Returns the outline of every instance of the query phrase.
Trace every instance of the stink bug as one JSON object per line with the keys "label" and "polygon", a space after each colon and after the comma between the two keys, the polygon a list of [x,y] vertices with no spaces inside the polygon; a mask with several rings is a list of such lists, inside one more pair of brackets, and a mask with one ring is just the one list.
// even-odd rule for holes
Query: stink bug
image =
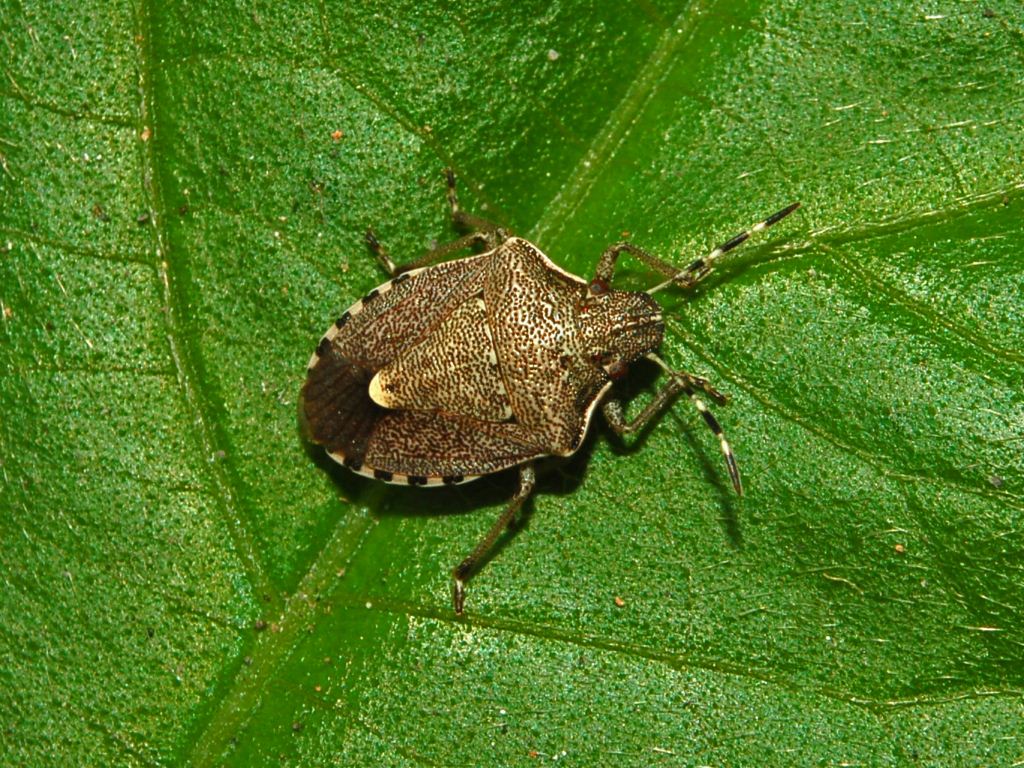
{"label": "stink bug", "polygon": [[[707,276],[722,256],[796,210],[800,204],[790,205],[681,269],[628,242],[606,248],[589,282],[559,268],[531,243],[459,208],[452,171],[447,169],[448,199],[454,224],[471,233],[406,265],[396,265],[371,231],[365,235],[369,248],[392,277],[344,312],[324,334],[310,360],[299,406],[303,430],[309,440],[324,446],[330,457],[361,475],[392,483],[431,487],[460,484],[511,467],[519,468],[519,487],[497,522],[453,572],[453,603],[456,614],[463,613],[465,581],[532,492],[535,482],[534,461],[547,456],[567,457],[579,449],[598,404],[612,429],[620,435],[638,432],[681,393],[687,395],[719,441],[735,491],[743,493],[735,458],[720,426],[698,393],[724,405],[727,398],[699,376],[672,369],[655,354],[665,330],[660,307],[651,295],[671,285],[689,289]],[[628,420],[619,399],[608,396],[614,382],[643,357],[662,367],[669,380],[638,415]],[[636,257],[667,279],[645,292],[621,291],[610,287],[616,263],[622,252]],[[443,262],[441,258],[472,245],[484,247],[479,254]]]}

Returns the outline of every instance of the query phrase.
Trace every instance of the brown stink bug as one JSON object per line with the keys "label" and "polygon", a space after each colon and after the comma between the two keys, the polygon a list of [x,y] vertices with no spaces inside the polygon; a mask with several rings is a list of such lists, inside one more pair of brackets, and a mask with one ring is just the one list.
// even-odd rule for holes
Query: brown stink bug
{"label": "brown stink bug", "polygon": [[[519,488],[496,523],[453,572],[453,602],[456,613],[463,611],[465,581],[534,489],[536,459],[548,456],[570,456],[580,447],[598,404],[612,429],[620,435],[639,431],[681,392],[688,396],[718,439],[736,492],[743,493],[734,456],[719,424],[697,393],[724,405],[727,399],[704,379],[669,367],[655,353],[666,329],[654,293],[671,285],[689,289],[708,275],[723,255],[793,212],[800,204],[790,205],[681,269],[628,242],[606,248],[589,282],[558,268],[535,245],[459,208],[452,171],[447,170],[448,198],[454,223],[471,233],[408,264],[396,266],[370,230],[365,236],[370,248],[392,277],[345,311],[323,336],[309,362],[299,408],[305,434],[335,460],[362,475],[392,483],[432,487],[459,484],[512,467],[519,467]],[[643,357],[663,368],[669,380],[637,416],[628,421],[619,400],[608,396],[614,382]],[[610,287],[617,259],[621,253],[631,254],[668,279],[645,292],[621,291]],[[441,262],[442,257],[474,245],[483,245],[483,253]]]}

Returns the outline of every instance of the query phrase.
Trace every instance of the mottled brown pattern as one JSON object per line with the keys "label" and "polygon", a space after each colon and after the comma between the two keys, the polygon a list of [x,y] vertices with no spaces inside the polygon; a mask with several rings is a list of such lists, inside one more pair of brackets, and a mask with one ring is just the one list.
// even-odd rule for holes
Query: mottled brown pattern
{"label": "mottled brown pattern", "polygon": [[[580,441],[583,415],[572,406],[579,386],[589,391],[600,372],[577,365],[583,350],[574,323],[575,309],[586,296],[586,283],[550,269],[542,255],[524,239],[512,238],[501,246],[503,257],[502,269],[488,270],[485,287],[489,316],[495,343],[505,374],[513,409],[519,422],[534,431],[549,453],[564,454],[572,451]],[[581,373],[586,377],[575,385],[572,380]],[[561,360],[570,360],[568,369]]]}
{"label": "mottled brown pattern", "polygon": [[[329,331],[315,356],[303,394],[303,411],[312,439],[362,472],[432,478],[486,474],[545,455],[570,455],[581,445],[596,402],[611,381],[604,367],[613,348],[627,362],[658,346],[662,330],[657,304],[644,294],[613,291],[590,297],[586,282],[559,269],[528,241],[512,237],[488,253],[427,268],[382,286],[353,308],[343,327]],[[381,408],[369,397],[369,382],[379,372],[377,398],[390,407]]]}
{"label": "mottled brown pattern", "polygon": [[424,270],[400,281],[392,281],[391,289],[365,304],[360,312],[352,315],[333,342],[348,359],[375,373],[393,360],[402,351],[416,344],[459,303],[481,292],[487,263],[486,255],[442,263]]}
{"label": "mottled brown pattern", "polygon": [[[613,292],[597,297],[588,297],[586,281],[561,271],[528,241],[512,237],[499,250],[503,253],[502,268],[488,270],[485,291],[492,333],[517,421],[530,428],[550,454],[566,456],[578,449],[585,435],[594,402],[610,381],[600,364],[616,336],[613,312],[624,309],[617,297],[624,297],[628,306],[640,304],[652,319],[659,312],[657,304],[642,294]],[[661,341],[660,323],[646,335],[650,350]]]}
{"label": "mottled brown pattern", "polygon": [[405,474],[429,476],[489,474],[517,464],[543,453],[526,429],[514,423],[497,423],[439,412],[402,410],[387,412],[378,422],[364,461],[369,465]]}
{"label": "mottled brown pattern", "polygon": [[[519,488],[491,528],[452,572],[452,603],[456,614],[463,613],[466,582],[536,487],[535,459],[549,455],[569,456],[580,447],[596,407],[601,403],[608,426],[619,436],[641,432],[680,392],[688,396],[718,439],[736,492],[743,494],[739,471],[724,432],[699,395],[699,391],[722,403],[725,398],[703,378],[672,369],[654,353],[664,337],[664,321],[652,295],[672,285],[689,289],[712,272],[716,259],[799,208],[798,202],[782,210],[681,269],[626,241],[606,247],[589,282],[561,270],[529,242],[510,235],[504,228],[460,210],[452,169],[445,169],[452,223],[470,233],[399,268],[370,230],[365,241],[393,279],[367,294],[330,326],[311,357],[301,399],[301,418],[309,438],[326,446],[331,457],[365,476],[388,482],[427,487],[457,484],[518,465]],[[622,403],[608,390],[641,357],[661,366],[669,378],[636,417],[627,419]],[[630,254],[667,279],[643,293],[611,288],[618,258]],[[438,259],[479,244],[491,249],[478,256],[437,264]]]}
{"label": "mottled brown pattern", "polygon": [[378,383],[384,398],[377,401],[392,409],[436,410],[496,422],[506,421],[512,417],[512,410],[498,363],[498,356],[492,341],[484,299],[478,296],[453,308],[451,314],[417,345],[406,349],[378,373]]}

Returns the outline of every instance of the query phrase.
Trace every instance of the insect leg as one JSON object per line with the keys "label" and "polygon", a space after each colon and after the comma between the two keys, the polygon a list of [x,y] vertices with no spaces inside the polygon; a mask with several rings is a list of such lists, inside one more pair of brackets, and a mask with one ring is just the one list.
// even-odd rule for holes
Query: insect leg
{"label": "insect leg", "polygon": [[398,267],[391,258],[387,251],[380,243],[372,229],[367,229],[365,236],[365,241],[372,252],[386,272],[393,277],[398,274]]}
{"label": "insect leg", "polygon": [[464,236],[450,243],[444,244],[409,262],[402,264],[396,264],[377,239],[372,229],[368,229],[365,235],[367,244],[385,270],[393,277],[401,273],[429,265],[435,262],[440,261],[452,253],[482,242],[486,244],[490,242],[488,233],[472,233]]}
{"label": "insect leg", "polygon": [[705,379],[683,372],[671,370],[663,361],[653,355],[647,356],[659,364],[670,377],[669,383],[656,393],[650,403],[632,420],[626,419],[621,402],[615,399],[606,400],[601,407],[609,426],[619,435],[631,434],[640,431],[656,416],[662,411],[669,402],[681,392],[685,393],[692,401],[707,425],[719,440],[721,449],[725,458],[731,481],[738,495],[742,495],[742,485],[735,457],[720,425],[706,405],[697,395],[697,389],[705,392],[717,401],[724,404],[725,396],[711,386]]}
{"label": "insect leg", "polygon": [[501,227],[494,223],[481,217],[468,213],[461,209],[457,195],[455,174],[451,168],[445,168],[444,172],[447,186],[447,197],[450,208],[452,220],[456,228],[465,231],[471,231],[487,238],[487,246],[491,248],[496,247],[505,237]]}
{"label": "insect leg", "polygon": [[611,283],[618,257],[622,253],[628,253],[636,257],[660,274],[670,277],[676,275],[679,271],[678,266],[661,259],[640,247],[628,242],[619,242],[608,247],[603,253],[599,260],[595,273],[594,281],[600,281],[607,287]]}
{"label": "insect leg", "polygon": [[487,553],[503,530],[508,526],[531,493],[535,484],[535,472],[533,462],[520,466],[519,488],[499,518],[484,537],[467,557],[452,572],[453,583],[452,590],[453,605],[456,614],[462,614],[465,600],[465,582],[479,562]]}
{"label": "insect leg", "polygon": [[438,262],[456,251],[476,245],[481,245],[489,249],[495,248],[509,236],[508,232],[494,223],[461,210],[457,198],[454,172],[448,167],[445,172],[448,190],[447,195],[453,221],[457,228],[471,231],[453,242],[436,247],[415,260],[400,265],[396,264],[379,241],[372,229],[367,229],[365,236],[366,243],[383,268],[392,276]]}
{"label": "insect leg", "polygon": [[686,388],[687,384],[682,376],[670,378],[668,384],[658,391],[651,400],[638,415],[631,420],[627,420],[621,401],[614,398],[606,399],[602,405],[602,411],[610,427],[620,436],[633,434],[643,430],[651,420],[657,416],[678,394]]}
{"label": "insect leg", "polygon": [[786,207],[720,245],[705,257],[697,259],[683,269],[678,271],[668,280],[648,290],[647,294],[652,294],[670,285],[675,284],[684,288],[689,288],[704,279],[714,268],[716,262],[729,252],[748,240],[752,236],[774,225],[801,207],[799,201]]}

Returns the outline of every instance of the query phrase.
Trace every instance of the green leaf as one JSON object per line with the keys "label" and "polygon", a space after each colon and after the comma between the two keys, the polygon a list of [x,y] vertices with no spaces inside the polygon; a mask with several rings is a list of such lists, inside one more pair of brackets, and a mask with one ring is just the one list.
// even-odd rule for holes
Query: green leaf
{"label": "green leaf", "polygon": [[[13,765],[527,765],[1012,764],[1024,758],[1019,736],[1024,675],[1024,352],[1024,168],[1021,161],[1023,16],[1018,3],[810,3],[466,4],[284,3],[5,3],[0,11],[0,390],[0,762]],[[737,453],[748,493],[734,498],[714,439],[683,400],[639,440],[623,443],[598,423],[581,451],[543,475],[528,518],[471,583],[464,621],[450,613],[448,573],[493,522],[514,487],[514,472],[439,492],[385,486],[349,474],[300,440],[294,413],[307,359],[336,314],[384,279],[361,241],[368,224],[401,261],[450,238],[440,169],[457,169],[464,205],[533,239],[560,265],[587,276],[604,246],[625,237],[682,265],[794,199],[805,207],[734,258],[692,295],[667,291],[666,360],[709,379],[733,398],[718,414]],[[628,383],[634,414],[660,383],[656,371],[639,365]],[[655,277],[627,259],[622,285],[649,286]]]}

